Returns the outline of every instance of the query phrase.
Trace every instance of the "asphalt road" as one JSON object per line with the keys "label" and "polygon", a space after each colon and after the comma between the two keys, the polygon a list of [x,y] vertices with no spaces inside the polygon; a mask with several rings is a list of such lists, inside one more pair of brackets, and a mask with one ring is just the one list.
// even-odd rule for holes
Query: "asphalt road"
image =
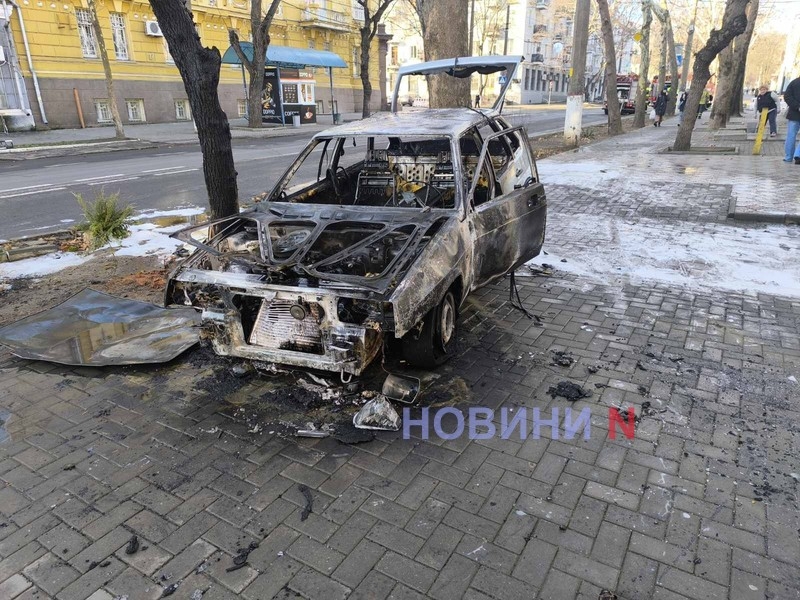
{"label": "asphalt road", "polygon": [[[110,193],[119,191],[122,202],[131,202],[139,212],[163,211],[191,207],[207,207],[200,149],[194,145],[179,145],[148,150],[126,151],[0,163],[0,240],[33,236],[67,228],[83,218],[74,194],[80,194],[91,200],[100,189]],[[234,140],[234,158],[237,170],[240,198],[246,199],[270,189],[292,160],[305,145],[310,135],[301,132],[296,135],[265,140]],[[548,132],[563,127],[564,105],[512,108],[505,112],[513,123],[524,123],[530,133]],[[601,109],[589,109],[584,111],[584,124],[606,122]]]}

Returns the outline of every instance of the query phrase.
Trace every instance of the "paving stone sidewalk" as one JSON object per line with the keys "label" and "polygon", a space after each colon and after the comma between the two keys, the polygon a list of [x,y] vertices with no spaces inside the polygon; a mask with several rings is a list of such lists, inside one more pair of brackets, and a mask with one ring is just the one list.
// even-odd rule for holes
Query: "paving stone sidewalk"
{"label": "paving stone sidewalk", "polygon": [[[255,423],[303,417],[300,407],[264,405],[280,386],[269,377],[233,377],[230,363],[198,349],[166,366],[116,369],[69,368],[0,356],[0,599],[160,598],[176,585],[173,598],[273,598],[596,599],[604,587],[625,600],[800,599],[800,513],[798,502],[800,411],[800,299],[776,295],[736,293],[646,282],[598,284],[555,269],[552,275],[519,278],[521,299],[542,321],[539,327],[508,304],[507,282],[480,290],[467,301],[458,358],[437,371],[436,394],[423,395],[422,404],[492,407],[500,427],[499,409],[561,411],[558,439],[544,425],[540,439],[403,439],[400,434],[380,433],[375,441],[349,446],[330,439],[283,438]],[[548,187],[552,228],[548,242],[562,254],[584,240],[560,235],[564,223],[581,214],[705,228],[749,227],[726,222],[727,201],[750,181],[722,181],[741,157],[665,157],[656,151],[668,137],[665,125],[544,161],[544,169],[589,166],[605,155],[619,156],[626,177],[597,173],[608,196],[596,201],[589,190],[560,181]],[[640,417],[634,439],[607,436],[609,407],[632,407]],[[591,439],[565,439],[564,410],[592,410]],[[547,394],[550,387],[567,380],[583,385],[593,396],[573,403]],[[559,350],[575,359],[568,367],[551,363]],[[304,485],[313,498],[312,512],[304,520]],[[250,550],[245,565],[231,571],[242,550]],[[134,533],[141,545],[133,555],[125,551]]]}

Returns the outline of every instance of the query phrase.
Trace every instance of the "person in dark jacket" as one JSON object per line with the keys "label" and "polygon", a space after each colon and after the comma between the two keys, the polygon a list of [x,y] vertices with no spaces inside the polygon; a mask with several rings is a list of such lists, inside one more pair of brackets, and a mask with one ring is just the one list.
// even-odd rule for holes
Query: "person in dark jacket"
{"label": "person in dark jacket", "polygon": [[784,162],[791,162],[793,159],[795,164],[800,165],[800,146],[796,146],[796,140],[800,127],[800,76],[791,81],[784,92],[784,100],[788,106],[788,110],[786,116],[788,123],[785,146],[785,155]]}
{"label": "person in dark jacket", "polygon": [[688,91],[683,91],[680,96],[678,102],[679,118],[678,122],[678,126],[680,126],[683,120],[686,104],[688,97]]}
{"label": "person in dark jacket", "polygon": [[653,126],[660,127],[664,116],[666,112],[668,100],[668,95],[666,90],[662,90],[659,95],[655,103],[654,109],[656,114],[656,119]]}
{"label": "person in dark jacket", "polygon": [[774,139],[777,135],[776,119],[778,110],[777,101],[778,97],[776,93],[769,91],[768,87],[762,85],[759,90],[759,94],[757,97],[756,108],[759,119],[763,109],[768,110],[767,117],[770,129],[770,137]]}

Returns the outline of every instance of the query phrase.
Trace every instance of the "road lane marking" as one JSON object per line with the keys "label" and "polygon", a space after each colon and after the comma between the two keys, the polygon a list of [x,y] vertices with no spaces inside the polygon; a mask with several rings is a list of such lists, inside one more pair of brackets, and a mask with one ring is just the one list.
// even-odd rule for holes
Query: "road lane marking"
{"label": "road lane marking", "polygon": [[67,187],[53,187],[51,188],[41,189],[30,191],[12,194],[0,195],[0,199],[6,199],[18,197],[31,195],[41,193],[45,193],[63,190]]}
{"label": "road lane marking", "polygon": [[48,187],[55,184],[37,184],[39,185],[24,186],[22,187],[12,188],[4,190],[0,190],[1,194],[18,191],[28,190],[38,188]]}
{"label": "road lane marking", "polygon": [[80,179],[76,179],[75,182],[85,182],[98,180],[103,179],[107,179],[119,177],[125,177],[125,174],[113,174],[115,175],[110,175],[95,177],[86,178]]}
{"label": "road lane marking", "polygon": [[85,185],[93,186],[111,184],[139,179],[139,176],[132,176],[118,179],[110,180],[97,181],[91,182]]}
{"label": "road lane marking", "polygon": [[197,171],[200,169],[196,168],[192,168],[190,169],[186,169],[174,171],[155,173],[153,175],[154,177],[184,173],[188,172]]}
{"label": "road lane marking", "polygon": [[142,171],[142,173],[154,173],[162,171],[166,171],[178,169],[182,169],[186,168],[186,167],[182,165],[180,166],[179,166],[164,168],[145,170]]}

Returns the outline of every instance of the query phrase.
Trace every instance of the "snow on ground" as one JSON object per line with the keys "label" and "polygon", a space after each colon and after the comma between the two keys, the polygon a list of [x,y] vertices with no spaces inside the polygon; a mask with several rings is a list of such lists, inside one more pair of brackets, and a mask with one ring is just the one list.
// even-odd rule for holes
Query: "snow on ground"
{"label": "snow on ground", "polygon": [[54,273],[69,267],[77,266],[89,260],[92,256],[68,252],[56,252],[47,255],[26,259],[14,262],[0,263],[0,280],[25,278],[42,276]]}
{"label": "snow on ground", "polygon": [[668,223],[651,219],[639,218],[635,222],[589,215],[565,215],[551,214],[548,225],[555,231],[549,232],[544,249],[548,254],[542,254],[528,264],[550,264],[556,269],[575,274],[589,281],[609,285],[637,284],[650,281],[678,285],[695,289],[740,291],[753,293],[762,292],[786,296],[800,296],[800,261],[796,258],[800,249],[800,232],[780,226],[769,226],[753,229],[711,224],[700,227],[695,223],[678,222]]}
{"label": "snow on ground", "polygon": [[[116,240],[96,251],[105,253],[110,251],[114,256],[169,256],[184,243],[169,237],[171,233],[186,226],[185,224],[177,224],[161,227],[149,222],[141,222],[130,226],[130,235],[122,240]],[[0,280],[39,277],[57,272],[63,269],[83,264],[92,258],[93,254],[87,254],[64,252],[57,252],[46,255],[7,263],[0,263]],[[203,209],[196,207],[169,211],[152,211],[136,215],[133,220],[151,219],[159,217],[187,217],[202,213]]]}

